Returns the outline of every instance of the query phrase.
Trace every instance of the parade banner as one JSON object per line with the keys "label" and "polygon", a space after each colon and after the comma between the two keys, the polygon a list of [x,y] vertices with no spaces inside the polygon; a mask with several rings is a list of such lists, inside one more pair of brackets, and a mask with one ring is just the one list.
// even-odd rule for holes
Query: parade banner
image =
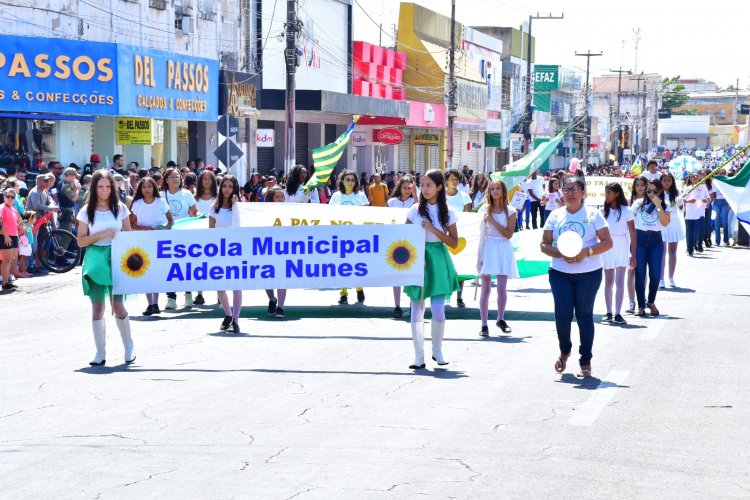
{"label": "parade banner", "polygon": [[607,184],[618,182],[622,187],[626,197],[629,201],[634,179],[622,177],[586,176],[586,188],[587,192],[585,200],[586,205],[603,207],[605,203],[605,190]]}
{"label": "parade banner", "polygon": [[314,227],[271,227],[200,229],[183,231],[118,232],[112,246],[113,285],[115,294],[162,292],[291,288],[339,288],[348,287],[422,285],[424,270],[424,235],[403,224],[362,226],[358,225]]}
{"label": "parade banner", "polygon": [[[233,210],[233,225],[243,227],[292,226],[334,226],[403,224],[410,209],[338,205],[267,203],[239,203]],[[454,249],[449,248],[457,273],[461,276],[475,276],[477,272],[476,268],[481,239],[480,227],[483,222],[484,213],[459,212],[457,226],[459,239],[458,246]],[[521,277],[530,277],[545,273],[550,260],[539,253],[539,241],[532,244],[530,240],[522,238],[517,234],[512,238]],[[424,230],[418,230],[412,225],[406,225],[413,237],[424,238]]]}

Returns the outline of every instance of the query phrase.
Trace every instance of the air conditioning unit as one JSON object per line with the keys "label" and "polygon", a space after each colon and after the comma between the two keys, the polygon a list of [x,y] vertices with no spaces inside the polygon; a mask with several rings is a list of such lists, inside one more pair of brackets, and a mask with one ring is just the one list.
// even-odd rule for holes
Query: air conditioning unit
{"label": "air conditioning unit", "polygon": [[175,19],[175,28],[178,34],[187,35],[194,34],[195,30],[195,19],[191,17],[183,17]]}
{"label": "air conditioning unit", "polygon": [[165,10],[167,5],[167,0],[149,0],[149,7],[156,9],[163,10]]}
{"label": "air conditioning unit", "polygon": [[175,12],[176,16],[190,17],[193,16],[193,9],[192,5],[175,5]]}

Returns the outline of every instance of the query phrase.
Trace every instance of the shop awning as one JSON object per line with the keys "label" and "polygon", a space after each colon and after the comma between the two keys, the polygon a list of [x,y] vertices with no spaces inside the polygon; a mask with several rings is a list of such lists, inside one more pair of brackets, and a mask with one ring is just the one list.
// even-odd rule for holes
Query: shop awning
{"label": "shop awning", "polygon": [[[323,90],[296,90],[296,109],[302,111],[316,111],[352,115],[362,115],[405,119],[409,117],[410,110],[408,102],[398,101],[345,94]],[[262,94],[263,110],[284,110],[286,104],[285,91],[277,89],[263,89]]]}
{"label": "shop awning", "polygon": [[0,112],[0,118],[13,118],[18,119],[41,120],[56,120],[79,121],[91,122],[96,121],[96,116],[76,115],[61,115],[47,114],[25,113],[4,112]]}

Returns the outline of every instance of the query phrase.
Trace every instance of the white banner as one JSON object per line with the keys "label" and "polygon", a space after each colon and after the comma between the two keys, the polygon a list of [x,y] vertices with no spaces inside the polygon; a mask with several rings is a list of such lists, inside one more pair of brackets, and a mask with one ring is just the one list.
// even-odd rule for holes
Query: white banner
{"label": "white banner", "polygon": [[[405,223],[408,209],[404,208],[364,207],[359,206],[307,204],[263,203],[240,203],[233,212],[233,225],[243,227],[288,226],[302,226],[400,224]],[[458,275],[475,275],[477,256],[480,240],[480,226],[484,215],[477,213],[457,213],[459,219],[457,225],[459,243],[457,249],[449,249]],[[424,230],[415,230],[414,226],[409,226],[413,238],[424,238]]]}
{"label": "white banner", "polygon": [[[118,233],[112,245],[112,259],[114,294],[162,292],[288,288],[340,288],[345,287],[422,285],[424,269],[424,234],[409,224],[366,226],[357,225],[316,227],[245,227],[180,231],[134,231]],[[277,208],[282,204],[248,203],[235,206],[267,205],[271,208]],[[296,204],[297,209],[315,206]]]}
{"label": "white banner", "polygon": [[605,188],[607,184],[618,182],[622,187],[626,197],[629,201],[632,189],[633,179],[623,177],[587,176],[586,181],[587,195],[585,201],[586,205],[599,206],[604,206],[605,200]]}

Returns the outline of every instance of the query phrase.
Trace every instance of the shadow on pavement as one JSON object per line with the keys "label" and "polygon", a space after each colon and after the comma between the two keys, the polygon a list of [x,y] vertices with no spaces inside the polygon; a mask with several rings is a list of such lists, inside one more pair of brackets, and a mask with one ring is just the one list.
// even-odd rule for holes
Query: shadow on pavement
{"label": "shadow on pavement", "polygon": [[696,290],[682,287],[675,287],[671,288],[662,288],[658,290],[661,292],[684,293],[696,293]]}
{"label": "shadow on pavement", "polygon": [[410,376],[429,377],[444,379],[456,379],[469,377],[465,372],[441,368],[414,370],[410,370],[402,372],[382,371],[348,371],[326,370],[296,370],[274,369],[231,369],[165,368],[139,368],[124,364],[114,366],[86,367],[74,371],[94,375],[103,375],[121,372],[144,373],[176,373],[185,372],[208,373],[228,373],[239,372],[277,374],[309,374],[313,375],[324,374],[361,375]]}
{"label": "shadow on pavement", "polygon": [[625,385],[621,385],[603,380],[593,376],[589,378],[581,378],[569,373],[564,373],[556,383],[563,383],[572,385],[577,389],[592,390],[608,388],[612,387],[617,388],[630,388],[630,386]]}
{"label": "shadow on pavement", "polygon": [[495,342],[507,344],[513,344],[524,343],[526,339],[532,338],[532,336],[517,337],[505,335],[499,335],[501,336],[494,337],[490,336],[486,337],[481,337],[479,340],[486,342]]}

